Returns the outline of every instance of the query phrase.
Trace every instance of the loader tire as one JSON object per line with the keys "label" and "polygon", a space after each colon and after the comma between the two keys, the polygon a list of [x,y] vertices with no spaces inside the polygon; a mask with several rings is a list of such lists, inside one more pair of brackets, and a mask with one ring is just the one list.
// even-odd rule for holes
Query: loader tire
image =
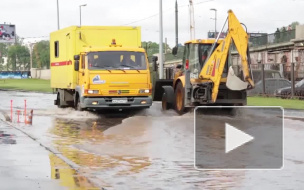
{"label": "loader tire", "polygon": [[185,91],[183,86],[181,82],[179,82],[176,87],[175,90],[175,108],[176,112],[180,115],[184,114],[186,110],[185,109],[184,100],[185,94],[184,96]]}
{"label": "loader tire", "polygon": [[165,111],[172,108],[172,106],[169,102],[168,104],[168,98],[166,93],[164,92],[162,96],[162,110]]}

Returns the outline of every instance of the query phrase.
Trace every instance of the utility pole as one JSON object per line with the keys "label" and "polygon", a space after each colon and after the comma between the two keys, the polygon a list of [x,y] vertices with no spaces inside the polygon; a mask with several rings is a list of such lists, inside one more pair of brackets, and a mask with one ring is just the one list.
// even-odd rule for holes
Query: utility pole
{"label": "utility pole", "polygon": [[193,0],[189,0],[190,6],[190,38],[191,40],[195,39],[195,28],[194,13]]}
{"label": "utility pole", "polygon": [[159,0],[159,67],[160,65],[159,70],[159,79],[163,79],[163,27],[162,10],[162,0]]}
{"label": "utility pole", "polygon": [[175,26],[176,40],[176,47],[178,47],[178,5],[177,0],[176,0],[175,9]]}
{"label": "utility pole", "polygon": [[215,23],[215,30],[214,37],[216,40],[217,36],[216,26],[217,24],[216,25],[217,19],[217,9],[213,8],[209,10],[214,11],[215,11],[215,19],[214,17]]}
{"label": "utility pole", "polygon": [[80,27],[81,25],[81,7],[83,7],[87,5],[88,4],[82,4],[84,5],[79,5],[80,13]]}
{"label": "utility pole", "polygon": [[59,20],[59,2],[58,1],[60,0],[57,0],[57,21],[58,31],[60,29]]}

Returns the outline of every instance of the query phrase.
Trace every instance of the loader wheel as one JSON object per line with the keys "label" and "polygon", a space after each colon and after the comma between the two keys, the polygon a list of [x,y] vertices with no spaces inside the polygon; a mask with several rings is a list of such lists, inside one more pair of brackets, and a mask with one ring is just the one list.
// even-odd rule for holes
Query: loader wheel
{"label": "loader wheel", "polygon": [[164,111],[172,108],[172,106],[169,102],[168,104],[168,98],[166,93],[164,92],[162,96],[162,110]]}
{"label": "loader wheel", "polygon": [[175,109],[178,114],[181,115],[185,113],[184,98],[184,88],[181,82],[179,82],[176,87],[175,92]]}

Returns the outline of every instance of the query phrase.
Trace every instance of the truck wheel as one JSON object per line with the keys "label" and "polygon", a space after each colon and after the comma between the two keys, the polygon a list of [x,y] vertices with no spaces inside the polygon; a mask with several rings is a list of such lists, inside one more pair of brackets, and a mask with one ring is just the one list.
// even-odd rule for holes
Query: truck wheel
{"label": "truck wheel", "polygon": [[166,93],[164,92],[162,96],[162,110],[164,111],[172,108],[172,106],[169,102],[168,104],[168,98]]}
{"label": "truck wheel", "polygon": [[77,97],[76,110],[78,111],[82,111],[85,109],[81,108],[80,103],[80,99],[81,98]]}
{"label": "truck wheel", "polygon": [[60,98],[60,93],[58,93],[57,96],[57,101],[56,99],[57,103],[56,101],[57,104],[55,104],[59,107],[57,108],[62,108],[65,106],[62,106]]}
{"label": "truck wheel", "polygon": [[185,113],[184,98],[184,93],[185,91],[183,86],[181,82],[179,82],[176,87],[175,92],[175,109],[178,114],[181,115]]}

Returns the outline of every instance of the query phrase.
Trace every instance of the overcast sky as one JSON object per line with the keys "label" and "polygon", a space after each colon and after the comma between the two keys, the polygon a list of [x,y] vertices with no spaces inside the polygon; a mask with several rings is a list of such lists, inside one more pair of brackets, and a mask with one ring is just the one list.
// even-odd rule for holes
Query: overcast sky
{"label": "overcast sky", "polygon": [[[227,10],[232,9],[240,21],[246,25],[249,32],[261,32],[274,33],[277,27],[286,26],[295,21],[304,24],[303,10],[304,12],[304,0],[203,0],[193,0],[194,4],[196,38],[206,38],[208,31],[214,30],[214,13],[210,8],[217,8],[217,29],[219,30],[227,16]],[[73,25],[79,25],[79,5],[84,4],[88,5],[82,8],[82,25],[119,25],[142,26],[142,41],[159,41],[159,0],[59,0],[60,22],[60,28],[67,27]],[[0,19],[0,23],[10,23],[16,25],[16,32],[20,37],[27,38],[37,37],[37,39],[44,36],[47,40],[50,32],[57,30],[57,0],[8,0],[1,4]],[[163,21],[164,31],[163,36],[167,38],[170,46],[173,46],[175,42],[175,8],[175,0],[163,0]],[[182,43],[190,39],[189,24],[189,0],[178,0],[179,10],[179,43]]]}

